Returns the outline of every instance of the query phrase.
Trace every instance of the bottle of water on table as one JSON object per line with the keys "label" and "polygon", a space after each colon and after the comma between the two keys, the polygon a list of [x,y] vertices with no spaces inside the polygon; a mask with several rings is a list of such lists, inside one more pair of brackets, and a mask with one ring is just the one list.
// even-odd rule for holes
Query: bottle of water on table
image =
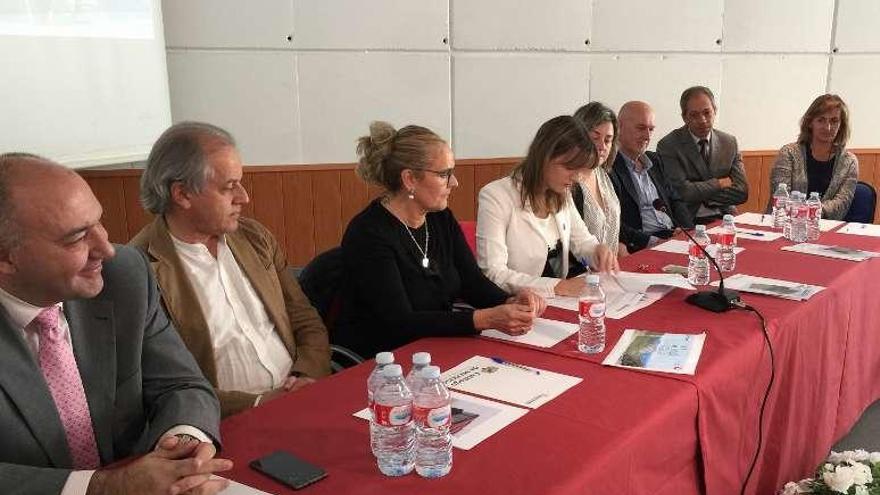
{"label": "bottle of water on table", "polygon": [[[710,262],[704,252],[693,241],[689,241],[689,252],[688,279],[691,284],[696,285],[705,285],[709,283],[710,279]],[[699,224],[695,226],[694,241],[706,249],[712,243],[706,231],[705,225]]]}
{"label": "bottle of water on table", "polygon": [[772,215],[773,217],[773,228],[783,229],[788,219],[788,203],[790,198],[787,184],[783,183],[779,183],[773,197]]}
{"label": "bottle of water on table", "polygon": [[723,215],[721,230],[717,237],[718,251],[717,249],[718,262],[722,272],[730,272],[734,271],[736,262],[736,254],[735,250],[736,244],[736,229],[734,221],[734,217],[730,214]]}
{"label": "bottle of water on table", "polygon": [[427,352],[417,352],[412,355],[412,368],[406,376],[407,385],[414,394],[415,393],[422,378],[421,371],[431,364],[431,355]]}
{"label": "bottle of water on table", "polygon": [[807,232],[807,239],[810,241],[815,241],[819,239],[820,233],[820,225],[822,206],[818,192],[811,192],[808,200],[807,201],[808,217]]}
{"label": "bottle of water on table", "polygon": [[600,279],[598,274],[588,274],[586,278],[586,287],[579,299],[578,305],[579,319],[578,348],[581,352],[589,354],[599,353],[604,350],[606,332],[604,320],[606,308],[606,296],[600,286]]}
{"label": "bottle of water on table", "polygon": [[401,476],[410,473],[414,466],[414,453],[415,435],[412,417],[413,397],[404,380],[401,366],[397,364],[389,364],[382,370],[383,382],[375,392],[372,413],[371,444],[375,445],[374,451],[380,472],[388,476]]}
{"label": "bottle of water on table", "polygon": [[804,200],[805,196],[803,193],[799,193],[792,201],[790,210],[791,234],[791,240],[796,243],[801,243],[806,242],[807,238],[808,219],[809,213],[808,208]]}
{"label": "bottle of water on table", "polygon": [[451,396],[440,378],[440,368],[435,366],[428,366],[421,371],[420,380],[416,382],[420,387],[414,391],[414,420],[416,427],[415,470],[420,475],[427,478],[435,478],[444,476],[450,472],[452,465],[452,438],[450,433],[451,417]]}

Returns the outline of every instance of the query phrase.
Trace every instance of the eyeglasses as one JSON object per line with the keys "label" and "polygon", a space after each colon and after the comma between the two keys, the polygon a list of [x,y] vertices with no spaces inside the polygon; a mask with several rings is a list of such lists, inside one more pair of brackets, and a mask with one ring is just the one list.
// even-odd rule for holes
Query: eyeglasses
{"label": "eyeglasses", "polygon": [[443,170],[442,171],[438,171],[426,168],[418,168],[414,167],[410,170],[417,170],[432,173],[436,175],[440,178],[446,180],[446,185],[448,186],[451,179],[454,175],[455,167],[451,167]]}

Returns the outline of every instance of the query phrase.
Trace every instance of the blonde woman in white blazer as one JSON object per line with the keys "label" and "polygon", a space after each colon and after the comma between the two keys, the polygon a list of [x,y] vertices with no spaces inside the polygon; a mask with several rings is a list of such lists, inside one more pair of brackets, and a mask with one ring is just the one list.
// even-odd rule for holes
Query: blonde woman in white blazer
{"label": "blonde woman in white blazer", "polygon": [[[583,277],[567,279],[569,252],[599,271],[618,270],[616,256],[590,233],[576,209],[569,192],[580,172],[598,159],[596,151],[582,125],[571,116],[558,116],[543,124],[536,135],[523,162],[509,176],[493,181],[480,191],[476,235],[479,266],[490,279],[505,290],[512,291],[529,288],[547,297],[555,295],[573,296],[581,293],[585,283]],[[552,259],[547,258],[553,246],[558,246]]]}

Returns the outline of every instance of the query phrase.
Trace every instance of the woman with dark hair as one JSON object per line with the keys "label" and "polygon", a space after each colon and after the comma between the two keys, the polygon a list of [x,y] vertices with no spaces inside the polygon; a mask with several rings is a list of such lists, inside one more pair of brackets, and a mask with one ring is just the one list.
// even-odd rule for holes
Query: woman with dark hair
{"label": "woman with dark hair", "polygon": [[601,271],[618,270],[616,256],[589,232],[572,201],[570,190],[583,170],[595,166],[599,157],[583,126],[573,116],[559,116],[548,121],[541,126],[530,146],[526,157],[509,176],[494,181],[480,190],[477,229],[478,263],[489,278],[505,290],[512,291],[529,288],[546,297],[556,295],[575,296],[581,293],[585,285],[583,277],[567,279],[570,252],[578,259]]}
{"label": "woman with dark hair", "polygon": [[[588,136],[596,148],[599,157],[595,166],[585,169],[572,189],[574,203],[591,234],[618,256],[628,255],[627,247],[619,242],[620,230],[620,204],[609,175],[617,153],[618,120],[613,110],[599,102],[592,102],[580,107],[573,116],[588,130]],[[584,270],[578,264],[570,267],[568,276],[575,276]]]}
{"label": "woman with dark hair", "polygon": [[768,212],[772,207],[772,194],[781,182],[787,184],[789,191],[800,191],[804,193],[818,192],[822,202],[822,218],[842,220],[850,208],[858,178],[858,161],[855,155],[845,149],[850,133],[848,108],[839,96],[825,93],[814,100],[800,121],[800,132],[797,142],[788,144],[782,147],[771,170],[770,178],[771,203],[768,207]]}
{"label": "woman with dark hair", "polygon": [[[447,206],[449,195],[458,182],[454,174],[455,162],[448,144],[428,128],[410,125],[397,130],[386,122],[372,122],[369,135],[359,138],[357,150],[359,161],[357,172],[361,178],[384,189],[384,193],[351,220],[341,241],[347,280],[341,317],[330,339],[365,356],[393,349],[423,337],[476,335],[483,329],[497,329],[513,336],[529,332],[534,318],[542,313],[545,304],[542,298],[527,290],[518,291],[512,296],[487,279],[479,269],[457,221]],[[453,310],[453,304],[461,300],[476,309]]]}

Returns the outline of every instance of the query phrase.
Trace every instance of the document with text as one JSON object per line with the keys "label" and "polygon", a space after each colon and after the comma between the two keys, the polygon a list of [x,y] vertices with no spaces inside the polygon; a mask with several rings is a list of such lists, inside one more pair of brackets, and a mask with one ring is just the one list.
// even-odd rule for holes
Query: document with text
{"label": "document with text", "polygon": [[[725,288],[738,291],[773,296],[785,299],[800,301],[805,301],[824,289],[825,287],[777,279],[768,278],[742,274],[736,274],[729,277],[725,278]],[[710,284],[717,287],[718,281],[715,281]]]}
{"label": "document with text", "polygon": [[685,334],[669,333],[630,329],[626,329],[619,340],[603,362],[604,365],[663,372],[694,375],[705,340],[706,334]]}
{"label": "document with text", "polygon": [[864,261],[868,259],[880,256],[880,253],[839,246],[807,243],[800,243],[789,246],[782,247],[781,250],[794,252],[850,261]]}

